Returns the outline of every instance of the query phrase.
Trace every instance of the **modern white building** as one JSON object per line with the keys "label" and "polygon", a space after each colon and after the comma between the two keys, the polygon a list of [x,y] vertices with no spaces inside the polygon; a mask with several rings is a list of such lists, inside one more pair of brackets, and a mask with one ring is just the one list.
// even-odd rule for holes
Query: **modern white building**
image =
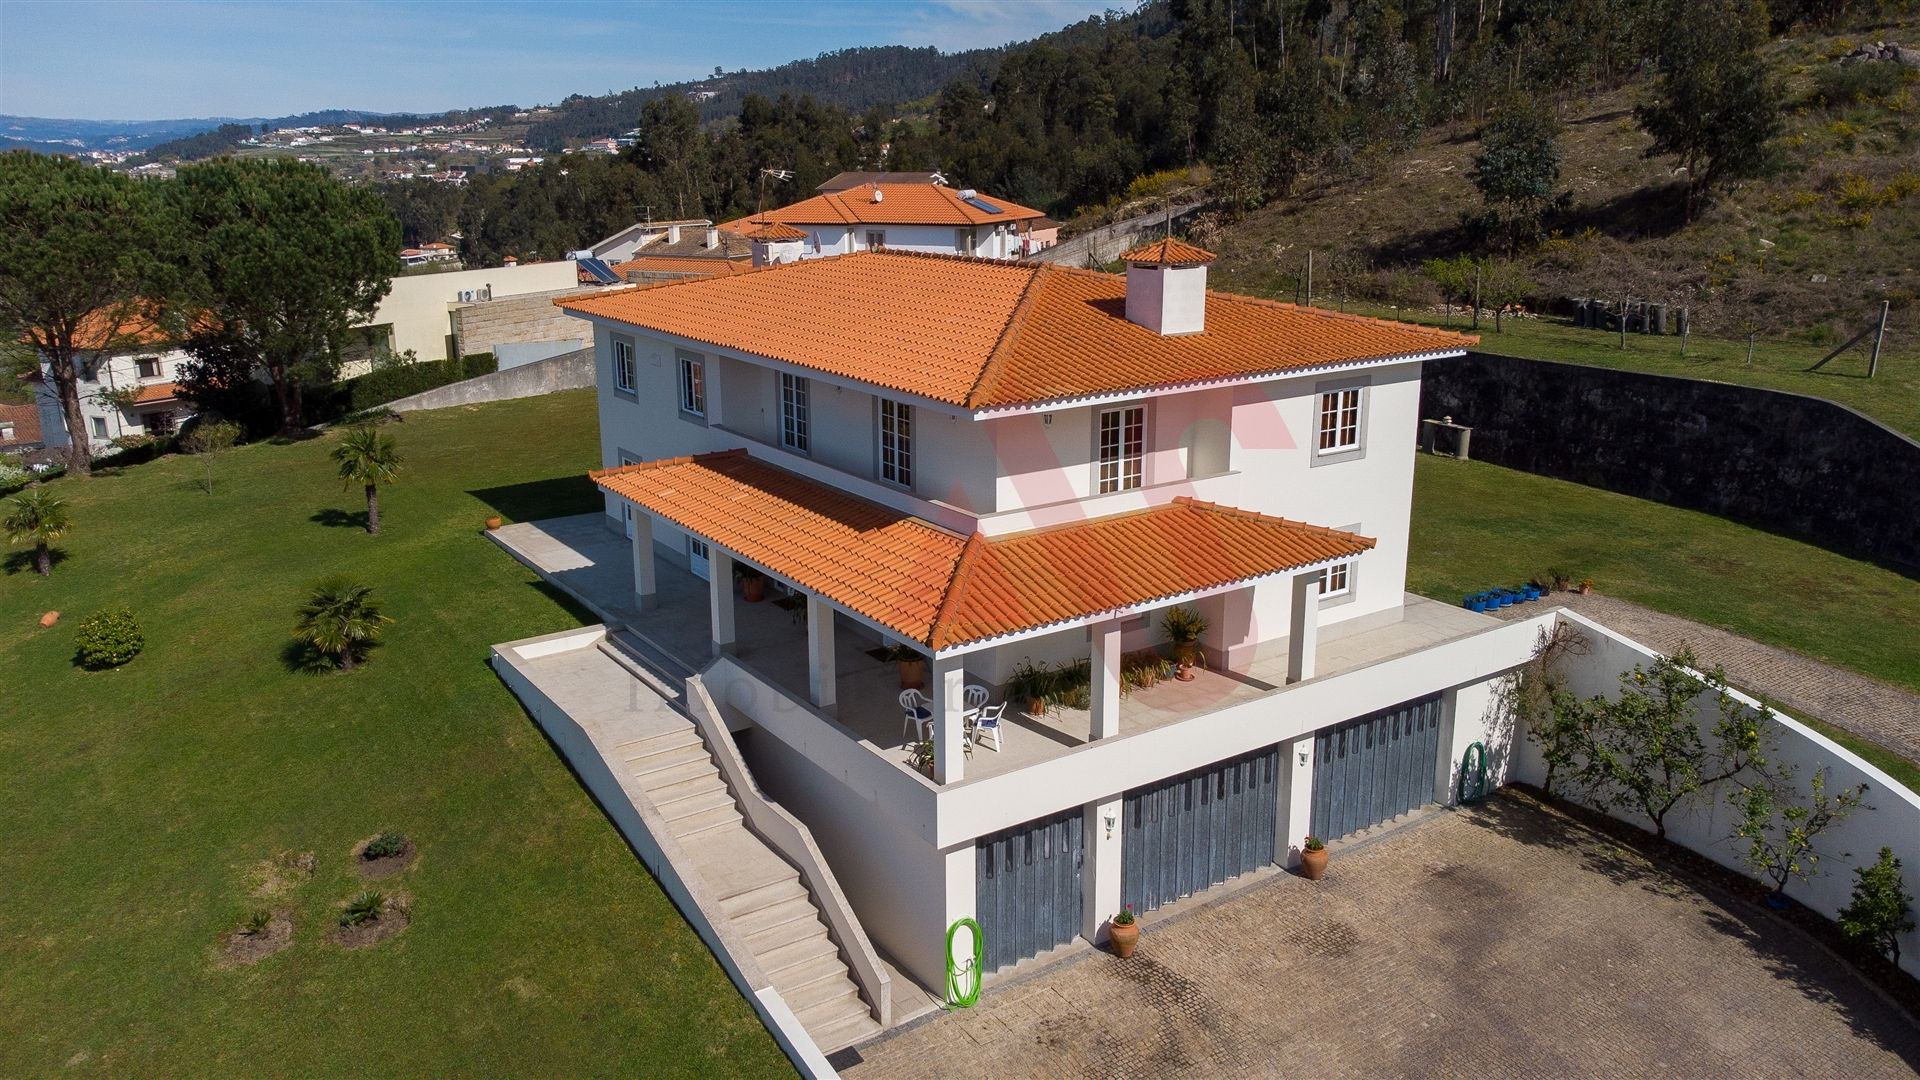
{"label": "modern white building", "polygon": [[[855,1036],[811,989],[854,979],[883,1022],[886,980],[862,974],[867,945],[936,994],[947,973],[949,928],[976,919],[991,972],[1081,939],[1100,942],[1123,905],[1144,914],[1252,870],[1296,863],[1304,837],[1346,838],[1451,797],[1463,753],[1480,742],[1497,783],[1514,747],[1492,683],[1531,656],[1541,620],[1500,621],[1405,593],[1421,363],[1468,348],[1466,335],[1208,291],[1209,253],[1165,239],[1128,253],[1125,277],[1044,264],[874,251],[559,302],[593,327],[599,386],[604,521],[499,540],[603,611],[605,634],[520,644],[497,662],[543,723],[564,714],[592,730],[591,700],[570,706],[593,646],[670,660],[687,681],[689,708],[724,722],[715,760],[738,754],[753,783],[716,779],[696,736],[663,728],[607,738],[608,768],[623,769],[690,859],[754,799],[771,799],[812,835],[782,856],[803,869],[814,846],[830,871],[793,896],[792,874],[717,886],[712,924],[734,923],[806,1025],[827,1025],[826,1047]],[[800,981],[759,935],[810,894],[848,966]],[[1176,610],[1205,619],[1190,681],[1170,675],[1167,616]],[[606,732],[628,722],[632,706],[603,716]]]}
{"label": "modern white building", "polygon": [[[359,328],[365,337],[360,353],[388,350],[397,355],[411,350],[418,360],[443,360],[455,355],[459,347],[453,315],[460,307],[538,293],[557,293],[577,287],[578,273],[572,261],[551,261],[486,268],[396,275],[369,323]],[[355,355],[342,367],[342,378],[366,373],[370,365],[365,355]]]}
{"label": "modern white building", "polygon": [[970,189],[957,189],[934,183],[870,182],[818,195],[794,204],[722,224],[721,229],[744,234],[771,222],[796,227],[808,233],[801,257],[814,258],[872,250],[960,255],[992,259],[1017,259],[1034,245],[1028,234],[1045,216],[1039,211]]}

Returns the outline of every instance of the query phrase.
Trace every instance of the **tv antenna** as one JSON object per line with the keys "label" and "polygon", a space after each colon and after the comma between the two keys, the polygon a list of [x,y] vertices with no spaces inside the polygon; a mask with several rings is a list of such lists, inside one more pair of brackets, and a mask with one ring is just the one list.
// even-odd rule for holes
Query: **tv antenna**
{"label": "tv antenna", "polygon": [[764,220],[767,182],[770,179],[776,182],[786,182],[792,180],[795,175],[793,171],[788,169],[762,168],[760,172],[760,185],[758,209],[756,215],[756,219]]}

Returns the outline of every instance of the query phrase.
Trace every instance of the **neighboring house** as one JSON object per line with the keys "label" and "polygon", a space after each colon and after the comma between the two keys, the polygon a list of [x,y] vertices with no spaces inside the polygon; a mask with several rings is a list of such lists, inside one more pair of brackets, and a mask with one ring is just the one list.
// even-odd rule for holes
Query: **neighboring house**
{"label": "neighboring house", "polygon": [[[89,317],[75,337],[82,350],[75,359],[80,412],[95,454],[102,452],[115,439],[140,435],[161,436],[173,434],[193,413],[190,405],[178,397],[179,367],[191,358],[184,350],[172,345],[158,327],[138,317],[116,328],[104,317]],[[71,446],[65,418],[44,357],[37,382],[36,398],[44,442],[50,447]]]}
{"label": "neighboring house", "polygon": [[634,257],[609,267],[619,282],[653,284],[690,278],[736,274],[752,268],[750,240],[742,234],[707,225],[702,227],[680,230],[676,239],[662,234],[639,247]]}
{"label": "neighboring house", "polygon": [[839,173],[816,187],[816,193],[835,193],[870,184],[919,184],[945,186],[947,181],[943,174],[937,172],[868,172],[848,171]]}
{"label": "neighboring house", "polygon": [[637,223],[619,231],[586,248],[569,252],[566,257],[573,260],[598,259],[610,263],[624,262],[634,257],[641,248],[657,241],[672,244],[682,243],[683,235],[703,229],[714,224],[708,219],[684,219],[667,221]]}
{"label": "neighboring house", "polygon": [[868,250],[953,254],[995,259],[1016,258],[1023,254],[1032,224],[1044,218],[1041,212],[969,189],[956,189],[924,183],[871,183],[819,196],[723,224],[722,230],[744,234],[760,225],[776,221],[808,232],[803,258],[809,259]]}
{"label": "neighboring house", "polygon": [[[1127,904],[1142,913],[1252,869],[1295,861],[1304,835],[1347,836],[1451,795],[1452,768],[1470,742],[1493,748],[1495,783],[1508,753],[1493,683],[1531,654],[1534,626],[1502,623],[1405,593],[1421,363],[1463,353],[1474,337],[1206,290],[1211,254],[1165,239],[1128,253],[1125,277],[1049,265],[875,251],[559,302],[593,326],[607,526],[631,536],[640,633],[682,646],[737,735],[755,783],[808,826],[869,938],[925,986],[942,986],[947,928],[969,916],[983,926],[990,971],[1079,938],[1104,939],[1104,919]],[[1205,615],[1204,671],[1123,696],[1174,607]],[[1021,678],[1060,664],[1083,673],[1064,703],[1029,716]],[[892,643],[924,658],[925,716],[908,716],[894,698],[912,678],[868,652]],[[734,568],[756,569],[792,600],[793,620],[735,600]],[[968,731],[971,685],[1006,710],[993,730]],[[922,773],[907,752],[921,738],[932,759]]]}
{"label": "neighboring house", "polygon": [[39,405],[31,402],[24,404],[0,404],[0,454],[21,454],[40,449],[45,445],[41,437],[41,424]]}
{"label": "neighboring house", "polygon": [[383,298],[370,322],[358,328],[362,337],[347,351],[341,374],[343,379],[367,372],[373,355],[386,350],[396,355],[412,350],[418,360],[442,360],[465,352],[457,345],[454,312],[462,306],[537,293],[557,293],[577,286],[576,266],[570,261],[554,261],[393,277],[389,293]]}
{"label": "neighboring house", "polygon": [[1043,217],[1033,221],[1022,235],[1022,247],[1020,252],[1023,256],[1032,255],[1058,245],[1061,224],[1049,218]]}

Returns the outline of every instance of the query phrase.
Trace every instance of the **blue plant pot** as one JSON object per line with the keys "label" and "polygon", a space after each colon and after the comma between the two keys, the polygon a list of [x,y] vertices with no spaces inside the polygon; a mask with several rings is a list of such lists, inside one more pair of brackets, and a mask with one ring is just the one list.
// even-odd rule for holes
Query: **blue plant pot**
{"label": "blue plant pot", "polygon": [[1525,586],[1525,599],[1528,601],[1534,601],[1539,600],[1542,594],[1540,589],[1536,586],[1532,585]]}
{"label": "blue plant pot", "polygon": [[1501,592],[1498,598],[1498,606],[1502,608],[1510,607],[1514,601],[1513,593],[1505,592]]}

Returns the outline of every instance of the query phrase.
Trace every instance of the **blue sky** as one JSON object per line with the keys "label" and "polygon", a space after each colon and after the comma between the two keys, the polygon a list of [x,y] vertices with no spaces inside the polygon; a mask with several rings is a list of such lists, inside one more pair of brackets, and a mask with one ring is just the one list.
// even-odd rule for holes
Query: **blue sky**
{"label": "blue sky", "polygon": [[730,70],[765,67],[839,48],[880,44],[933,45],[947,51],[1006,43],[1051,30],[1132,0],[617,0],[533,2],[303,2],[123,2],[119,0],[0,0],[0,113],[82,119],[159,119],[207,116],[279,116],[326,107],[425,112],[472,105],[546,103],[573,93],[591,94],[709,75],[716,64]]}

